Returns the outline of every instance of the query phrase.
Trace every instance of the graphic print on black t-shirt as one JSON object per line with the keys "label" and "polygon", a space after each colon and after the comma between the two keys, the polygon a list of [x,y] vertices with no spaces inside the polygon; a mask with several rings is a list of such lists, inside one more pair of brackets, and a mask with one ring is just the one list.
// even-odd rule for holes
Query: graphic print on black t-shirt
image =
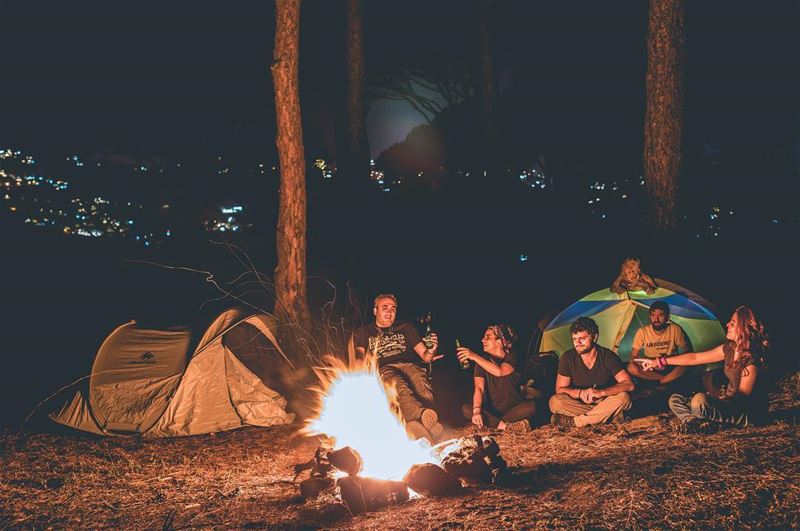
{"label": "graphic print on black t-shirt", "polygon": [[406,337],[403,333],[393,332],[387,332],[374,336],[368,337],[368,352],[375,354],[380,359],[393,357],[406,352]]}
{"label": "graphic print on black t-shirt", "polygon": [[377,359],[380,366],[390,363],[401,362],[410,362],[419,363],[419,356],[415,353],[414,348],[421,340],[419,334],[413,326],[404,322],[398,322],[387,328],[379,328],[373,323],[365,325],[356,330],[353,337],[354,347],[364,349],[367,355],[373,356]]}

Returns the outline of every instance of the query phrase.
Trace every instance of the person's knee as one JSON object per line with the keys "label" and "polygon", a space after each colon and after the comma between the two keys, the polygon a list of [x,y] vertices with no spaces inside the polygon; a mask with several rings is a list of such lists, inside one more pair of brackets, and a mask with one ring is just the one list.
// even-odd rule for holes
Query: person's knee
{"label": "person's knee", "polygon": [[708,401],[706,393],[696,393],[692,398],[690,402],[690,407],[693,412],[697,412],[704,408],[708,405]]}
{"label": "person's knee", "polygon": [[548,405],[551,412],[555,413],[560,411],[565,399],[569,395],[563,394],[555,394],[550,397]]}
{"label": "person's knee", "polygon": [[623,407],[627,409],[631,407],[632,403],[632,399],[629,393],[624,391],[616,395],[617,399]]}

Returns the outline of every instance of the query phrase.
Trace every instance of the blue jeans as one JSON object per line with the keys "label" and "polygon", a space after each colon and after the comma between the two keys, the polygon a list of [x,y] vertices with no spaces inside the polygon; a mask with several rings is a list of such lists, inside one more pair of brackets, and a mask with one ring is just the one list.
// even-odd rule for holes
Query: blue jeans
{"label": "blue jeans", "polygon": [[719,423],[744,427],[752,424],[753,420],[747,411],[739,404],[721,400],[704,393],[696,393],[691,398],[678,394],[671,395],[668,402],[671,410],[681,422],[686,422],[694,418],[699,419],[707,419]]}

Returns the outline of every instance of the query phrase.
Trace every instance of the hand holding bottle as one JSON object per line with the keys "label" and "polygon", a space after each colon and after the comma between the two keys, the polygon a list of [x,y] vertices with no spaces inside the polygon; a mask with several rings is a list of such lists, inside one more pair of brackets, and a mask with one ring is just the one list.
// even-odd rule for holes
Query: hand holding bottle
{"label": "hand holding bottle", "polygon": [[462,369],[469,369],[469,360],[475,360],[477,356],[475,352],[470,349],[466,347],[461,347],[457,339],[456,346],[456,354],[458,358],[461,365]]}

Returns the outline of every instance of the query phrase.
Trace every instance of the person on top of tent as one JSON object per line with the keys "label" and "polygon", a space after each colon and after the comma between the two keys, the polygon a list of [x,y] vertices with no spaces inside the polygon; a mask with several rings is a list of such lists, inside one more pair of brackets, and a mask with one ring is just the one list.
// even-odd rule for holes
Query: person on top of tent
{"label": "person on top of tent", "polygon": [[680,394],[673,394],[669,400],[669,407],[679,420],[678,430],[684,432],[710,431],[721,424],[744,426],[765,420],[768,408],[768,399],[766,387],[759,376],[765,369],[765,356],[770,344],[764,325],[759,321],[752,310],[745,306],[739,306],[727,324],[726,341],[715,348],[706,351],[669,357],[663,356],[653,360],[645,360],[642,364],[643,370],[656,370],[671,366],[690,366],[723,361],[725,375],[728,381],[719,398],[705,393],[697,393],[690,398]]}
{"label": "person on top of tent", "polygon": [[578,427],[605,422],[609,420],[621,420],[625,411],[631,408],[632,402],[629,393],[634,392],[635,386],[622,361],[614,352],[595,343],[599,336],[599,329],[595,321],[587,317],[579,317],[569,326],[574,348],[567,351],[561,356],[556,381],[556,394],[551,397],[549,404],[552,413],[551,424],[563,427]]}
{"label": "person on top of tent", "polygon": [[474,376],[474,390],[471,404],[463,404],[462,411],[464,416],[479,428],[487,427],[503,430],[526,432],[531,430],[531,420],[536,413],[536,403],[532,400],[523,400],[521,389],[521,380],[517,356],[513,348],[517,335],[510,326],[502,324],[488,326],[482,339],[483,350],[489,356],[482,356],[465,347],[458,347],[457,355],[462,364],[470,360],[475,361]]}
{"label": "person on top of tent", "polygon": [[433,408],[433,392],[421,362],[428,363],[443,356],[437,356],[438,339],[436,334],[431,334],[431,348],[426,347],[414,326],[406,322],[396,321],[397,299],[394,294],[380,294],[375,298],[373,311],[376,322],[363,325],[354,331],[351,339],[358,358],[364,358],[368,355],[377,359],[380,376],[383,381],[395,385],[399,408],[409,433],[416,438],[426,438],[433,441],[442,433],[443,427],[438,421],[438,415]]}
{"label": "person on top of tent", "polygon": [[639,259],[630,257],[623,260],[618,277],[614,280],[610,289],[614,293],[620,294],[628,291],[643,291],[649,294],[654,294],[658,286],[653,278],[641,271]]}

